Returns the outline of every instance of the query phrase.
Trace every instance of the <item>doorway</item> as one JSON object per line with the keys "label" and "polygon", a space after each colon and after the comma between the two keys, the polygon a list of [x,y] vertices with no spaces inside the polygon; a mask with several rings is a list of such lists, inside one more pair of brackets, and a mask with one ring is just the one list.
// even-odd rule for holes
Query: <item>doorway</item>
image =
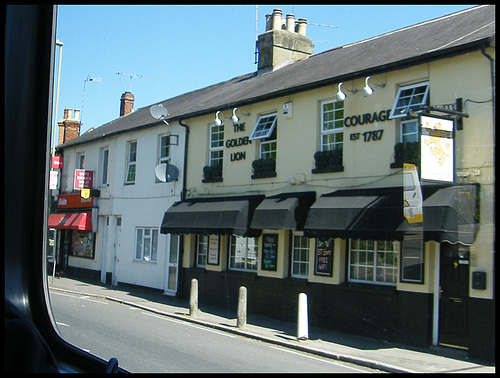
{"label": "doorway", "polygon": [[165,283],[164,294],[171,296],[175,296],[177,292],[178,276],[178,269],[179,247],[180,237],[177,235],[170,234],[170,240],[169,247],[167,246],[167,255],[165,271]]}
{"label": "doorway", "polygon": [[439,344],[463,349],[467,349],[468,345],[468,309],[469,287],[469,247],[461,245],[454,245],[447,243],[441,243],[440,268],[440,293],[439,316]]}

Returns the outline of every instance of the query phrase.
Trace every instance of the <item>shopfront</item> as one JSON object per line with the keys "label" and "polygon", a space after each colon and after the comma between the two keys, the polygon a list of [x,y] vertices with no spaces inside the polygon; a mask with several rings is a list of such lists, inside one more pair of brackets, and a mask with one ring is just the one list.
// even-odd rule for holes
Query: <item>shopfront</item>
{"label": "shopfront", "polygon": [[94,206],[94,197],[82,198],[80,193],[73,194],[64,194],[57,196],[56,204],[58,212],[50,215],[49,214],[48,224],[49,228],[55,229],[57,233],[56,241],[56,272],[68,272],[75,273],[76,265],[71,263],[70,259],[78,259],[95,260],[95,248],[96,230],[97,210]]}

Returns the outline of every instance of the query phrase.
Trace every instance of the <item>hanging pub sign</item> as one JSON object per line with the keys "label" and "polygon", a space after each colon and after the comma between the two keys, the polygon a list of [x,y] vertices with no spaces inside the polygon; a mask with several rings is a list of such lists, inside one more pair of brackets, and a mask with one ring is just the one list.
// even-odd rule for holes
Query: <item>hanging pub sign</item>
{"label": "hanging pub sign", "polygon": [[64,161],[62,156],[53,156],[51,160],[51,168],[54,169],[63,169],[63,163]]}
{"label": "hanging pub sign", "polygon": [[425,179],[450,182],[454,182],[454,141],[453,136],[454,124],[453,120],[446,119],[427,116],[420,116],[421,134],[421,178]]}
{"label": "hanging pub sign", "polygon": [[93,171],[84,170],[80,169],[75,169],[74,182],[74,189],[76,190],[85,189],[87,188],[92,189],[93,187]]}
{"label": "hanging pub sign", "polygon": [[333,239],[317,239],[316,247],[315,266],[315,275],[332,276],[333,268],[333,245],[334,243]]}

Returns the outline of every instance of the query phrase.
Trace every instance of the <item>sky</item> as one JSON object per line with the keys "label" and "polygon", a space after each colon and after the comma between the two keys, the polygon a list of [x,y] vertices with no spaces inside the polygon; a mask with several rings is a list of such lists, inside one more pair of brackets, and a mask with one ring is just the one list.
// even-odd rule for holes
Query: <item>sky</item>
{"label": "sky", "polygon": [[[63,119],[65,108],[80,109],[82,124],[81,133],[108,123],[119,117],[121,95],[126,91],[131,91],[135,98],[134,110],[201,88],[256,71],[255,56],[256,36],[265,32],[265,16],[278,7],[284,14],[295,14],[295,19],[304,18],[308,21],[307,34],[315,46],[313,54],[376,36],[408,26],[469,8],[475,5],[373,5],[220,5],[156,5],[142,6],[62,5],[58,7],[56,37],[63,44],[56,121]],[[54,73],[54,100],[56,93],[60,46],[56,46]]]}

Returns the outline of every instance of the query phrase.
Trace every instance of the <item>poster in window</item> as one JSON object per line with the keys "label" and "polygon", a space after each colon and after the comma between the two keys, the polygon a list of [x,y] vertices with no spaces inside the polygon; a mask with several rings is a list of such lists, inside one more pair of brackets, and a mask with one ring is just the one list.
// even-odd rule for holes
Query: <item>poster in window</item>
{"label": "poster in window", "polygon": [[208,248],[208,255],[207,264],[212,265],[218,265],[219,263],[219,235],[209,235]]}
{"label": "poster in window", "polygon": [[333,246],[334,242],[333,239],[317,239],[316,245],[315,268],[315,275],[328,276],[332,277],[333,267]]}
{"label": "poster in window", "polygon": [[262,260],[261,269],[268,271],[277,271],[277,254],[278,234],[263,234],[262,238]]}

